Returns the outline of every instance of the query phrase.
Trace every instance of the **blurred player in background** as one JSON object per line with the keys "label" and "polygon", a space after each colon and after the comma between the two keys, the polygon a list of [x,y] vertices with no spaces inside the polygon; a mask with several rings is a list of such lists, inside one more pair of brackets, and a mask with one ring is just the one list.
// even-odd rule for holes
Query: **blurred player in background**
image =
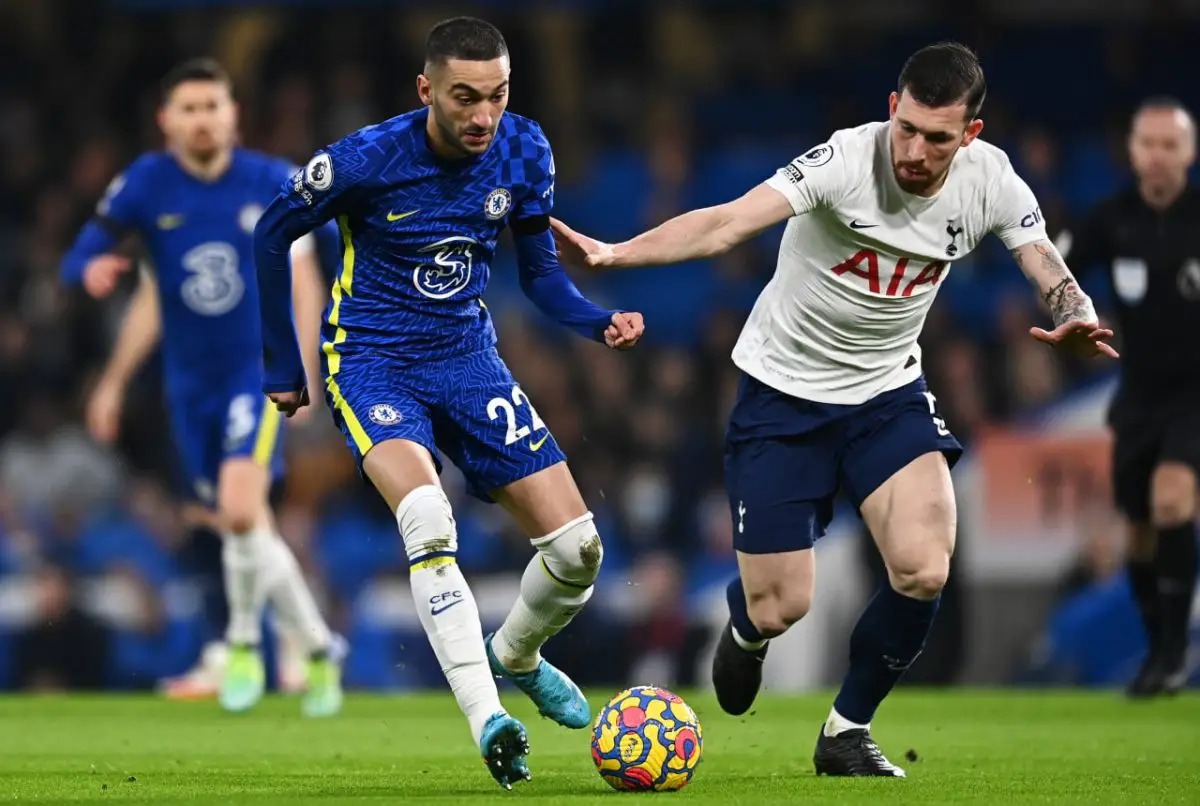
{"label": "blurred player in background", "polygon": [[[282,473],[281,416],[261,392],[262,367],[256,279],[253,272],[252,233],[259,216],[294,167],[283,161],[237,146],[237,111],[228,74],[212,60],[195,60],[182,64],[164,77],[159,118],[167,149],[142,156],[111,184],[92,221],[86,225],[62,264],[64,280],[81,284],[97,299],[109,295],[132,265],[130,259],[113,251],[127,234],[138,234],[149,254],[155,273],[143,271],[111,358],[88,406],[88,427],[105,442],[116,438],[126,386],[162,339],[166,400],[179,450],[198,499],[212,508],[223,540],[222,561],[230,615],[227,633],[229,652],[219,694],[224,709],[243,712],[261,699],[265,685],[260,629],[265,602],[270,599],[281,622],[303,642],[310,656],[302,711],[314,717],[334,714],[341,708],[340,661],[345,649],[323,621],[296,560],[276,529],[268,498],[272,481]],[[310,319],[301,325],[315,361],[321,291],[311,235],[295,246],[297,310]]]}
{"label": "blurred player in background", "polygon": [[962,448],[946,428],[923,378],[918,340],[927,313],[950,263],[969,254],[990,231],[1000,236],[1049,308],[1055,330],[1032,329],[1034,337],[1082,356],[1113,355],[1091,304],[1046,236],[1036,199],[1000,149],[978,140],[986,81],[974,53],[959,44],[945,43],[924,48],[907,60],[889,104],[890,121],[838,131],[736,201],[683,214],[636,238],[616,245],[600,243],[554,221],[562,252],[591,266],[618,268],[692,260],[720,254],[786,219],[776,273],[755,304],[732,356],[744,373],[727,435],[726,474],[741,576],[727,589],[732,621],[719,640],[712,673],[717,695],[724,710],[739,715],[750,707],[760,686],[767,642],[807,614],[813,594],[815,564],[812,548],[831,520],[835,494],[840,489],[853,500],[882,553],[889,579],[868,604],[850,638],[850,667],[817,743],[814,760],[818,775],[904,776],[879,750],[868,730],[877,708],[922,649],[946,581],[956,530],[956,505],[949,472]]}
{"label": "blurred player in background", "polygon": [[1175,99],[1157,98],[1145,102],[1133,117],[1128,146],[1136,183],[1093,209],[1077,226],[1060,234],[1056,244],[1080,271],[1106,263],[1123,344],[1122,377],[1108,416],[1114,433],[1113,486],[1115,503],[1129,521],[1127,568],[1131,588],[1149,640],[1147,657],[1127,690],[1135,698],[1177,692],[1187,681],[1186,657],[1190,619],[1197,578],[1197,474],[1200,470],[1200,347],[1193,334],[1200,321],[1200,193],[1187,180],[1197,151],[1194,117]]}
{"label": "blurred player in background", "polygon": [[[635,345],[643,331],[641,315],[603,310],[582,297],[558,264],[549,223],[554,191],[554,163],[550,146],[538,123],[506,113],[510,67],[507,45],[499,31],[481,19],[457,18],[438,23],[428,34],[424,72],[416,81],[423,108],[361,130],[319,152],[265,212],[254,237],[260,283],[268,393],[289,416],[305,403],[305,372],[291,322],[287,254],[294,239],[335,216],[343,234],[345,258],[323,329],[327,400],[363,472],[395,513],[410,563],[411,587],[420,619],[490,771],[503,787],[528,777],[526,731],[501,705],[493,675],[508,679],[532,699],[542,714],[569,728],[586,728],[591,721],[588,703],[574,683],[539,656],[542,644],[568,624],[589,598],[603,558],[601,539],[558,445],[496,351],[494,323],[482,300],[498,238],[506,225],[513,230],[523,291],[544,313],[582,335],[621,350]],[[498,632],[484,639],[475,602],[455,559],[456,535],[450,504],[438,483],[440,450],[464,472],[475,496],[504,506],[538,549],[522,579],[519,599]]]}

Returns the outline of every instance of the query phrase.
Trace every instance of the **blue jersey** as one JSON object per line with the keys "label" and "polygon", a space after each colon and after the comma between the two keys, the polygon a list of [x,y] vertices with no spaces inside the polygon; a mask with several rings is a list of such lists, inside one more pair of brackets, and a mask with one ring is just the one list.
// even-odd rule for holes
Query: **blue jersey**
{"label": "blue jersey", "polygon": [[80,282],[87,260],[113,249],[124,235],[133,231],[140,235],[157,276],[163,331],[164,376],[169,391],[180,394],[200,394],[216,380],[239,374],[261,375],[261,345],[256,274],[253,270],[252,236],[257,221],[284,181],[295,169],[289,162],[240,147],[234,151],[229,169],[215,181],[204,181],[184,171],[174,155],[164,151],[145,154],[114,180],[98,206],[96,219],[88,224],[63,262],[63,277],[70,282]]}
{"label": "blue jersey", "polygon": [[323,338],[329,373],[336,376],[342,355],[368,352],[401,366],[490,349],[497,337],[483,298],[500,233],[508,224],[515,230],[522,287],[535,304],[562,323],[593,339],[610,323],[613,313],[585,301],[558,266],[548,220],[554,197],[554,161],[549,143],[537,123],[509,112],[503,116],[491,147],[482,155],[451,160],[436,156],[427,139],[428,110],[423,108],[358,131],[324,149],[286,183],[277,200],[265,211],[256,234],[256,261],[264,293],[263,312],[267,391],[293,390],[303,386],[303,372],[283,297],[287,277],[271,269],[285,269],[281,259],[291,238],[333,218],[342,234],[344,258],[326,311]]}

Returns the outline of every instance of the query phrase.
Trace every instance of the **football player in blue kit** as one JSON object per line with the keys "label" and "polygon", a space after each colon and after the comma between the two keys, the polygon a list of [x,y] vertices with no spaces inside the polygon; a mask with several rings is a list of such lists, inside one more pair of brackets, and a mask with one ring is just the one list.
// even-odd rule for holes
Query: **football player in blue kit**
{"label": "football player in blue kit", "polygon": [[[292,241],[321,223],[336,218],[344,240],[344,261],[323,326],[326,399],[364,474],[394,511],[410,564],[411,586],[420,620],[492,775],[504,787],[528,778],[526,730],[500,704],[493,675],[509,679],[534,701],[543,715],[572,729],[590,724],[589,704],[574,683],[540,656],[540,646],[569,623],[590,597],[602,560],[602,541],[557,443],[496,351],[492,318],[482,300],[498,238],[506,225],[513,230],[523,292],[547,315],[576,332],[618,350],[633,347],[644,333],[641,314],[605,310],[583,298],[559,265],[548,222],[554,197],[554,163],[547,137],[533,120],[507,113],[510,56],[501,33],[483,20],[457,17],[435,25],[427,36],[424,72],[416,80],[422,108],[360,130],[318,152],[265,211],[255,233],[255,258],[260,284],[267,394],[289,415],[305,404],[306,379],[291,319],[287,255]],[[483,637],[475,600],[455,560],[456,532],[450,505],[438,481],[440,450],[462,470],[477,497],[503,506],[530,537],[537,552],[524,573],[517,603],[497,633]]]}
{"label": "football player in blue kit", "polygon": [[[277,533],[269,502],[271,483],[282,473],[281,416],[262,393],[262,366],[256,277],[253,271],[252,235],[259,216],[293,168],[288,162],[237,146],[237,108],[228,74],[211,60],[190,60],[165,76],[158,118],[167,149],[144,154],[115,179],[61,265],[65,282],[80,283],[96,298],[107,297],[133,264],[115,250],[129,233],[138,235],[154,269],[142,272],[113,353],[89,404],[89,428],[100,440],[115,439],[127,385],[161,340],[166,401],[181,460],[198,498],[211,508],[223,541],[222,562],[230,614],[227,632],[229,655],[219,693],[221,705],[232,712],[251,708],[264,693],[265,675],[259,646],[262,612],[269,599],[282,626],[301,641],[310,655],[302,711],[309,716],[329,716],[341,707],[340,660],[346,649],[325,624],[293,554]],[[311,234],[293,248],[298,311],[311,311],[309,330],[315,360],[321,295]]]}

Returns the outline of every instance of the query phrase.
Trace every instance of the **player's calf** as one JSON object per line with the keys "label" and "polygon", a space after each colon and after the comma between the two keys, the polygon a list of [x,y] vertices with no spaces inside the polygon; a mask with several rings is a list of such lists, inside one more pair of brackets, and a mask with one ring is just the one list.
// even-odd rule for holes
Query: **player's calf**
{"label": "player's calf", "polygon": [[486,640],[493,672],[510,680],[533,700],[541,714],[566,727],[581,728],[589,726],[591,714],[586,698],[571,679],[540,657],[540,648],[567,625],[589,600],[603,560],[602,542],[595,528],[592,515],[589,511],[543,537],[531,540],[537,551],[523,574],[519,598],[499,631]]}
{"label": "player's calf", "polygon": [[488,665],[476,603],[456,560],[457,540],[455,523],[449,501],[439,486],[428,484],[416,487],[403,498],[396,509],[396,517],[410,565],[410,584],[419,617],[441,667],[461,708],[467,717],[476,745],[480,742],[484,726],[490,718],[503,710]]}
{"label": "player's calf", "polygon": [[769,639],[778,636],[806,615],[812,601],[815,572],[813,551],[805,550],[767,554],[739,553],[740,576],[726,588],[731,621],[722,632],[713,660],[712,679],[719,704],[728,713],[739,716],[751,707],[761,687],[764,663]]}

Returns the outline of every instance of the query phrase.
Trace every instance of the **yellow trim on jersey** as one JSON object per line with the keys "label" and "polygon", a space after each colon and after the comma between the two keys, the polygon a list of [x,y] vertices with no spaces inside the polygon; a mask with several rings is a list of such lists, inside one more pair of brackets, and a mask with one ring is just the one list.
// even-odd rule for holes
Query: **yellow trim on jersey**
{"label": "yellow trim on jersey", "polygon": [[355,250],[347,215],[340,215],[337,219],[343,242],[343,266],[342,271],[334,283],[331,292],[333,304],[327,322],[336,328],[333,340],[324,342],[321,348],[327,357],[329,376],[336,375],[340,369],[340,355],[336,348],[347,339],[347,333],[339,324],[342,298],[351,296],[355,261]]}
{"label": "yellow trim on jersey", "polygon": [[343,418],[361,456],[365,456],[374,445],[373,441],[368,436],[354,412],[344,397],[336,380],[331,376],[326,379],[326,384],[335,409]]}
{"label": "yellow trim on jersey", "polygon": [[440,557],[435,557],[415,563],[410,566],[410,572],[415,571],[455,564],[456,560],[455,557],[445,556]]}
{"label": "yellow trim on jersey", "polygon": [[267,400],[264,404],[263,412],[259,422],[257,434],[252,453],[252,460],[260,466],[269,466],[277,444],[282,415],[271,400]]}

